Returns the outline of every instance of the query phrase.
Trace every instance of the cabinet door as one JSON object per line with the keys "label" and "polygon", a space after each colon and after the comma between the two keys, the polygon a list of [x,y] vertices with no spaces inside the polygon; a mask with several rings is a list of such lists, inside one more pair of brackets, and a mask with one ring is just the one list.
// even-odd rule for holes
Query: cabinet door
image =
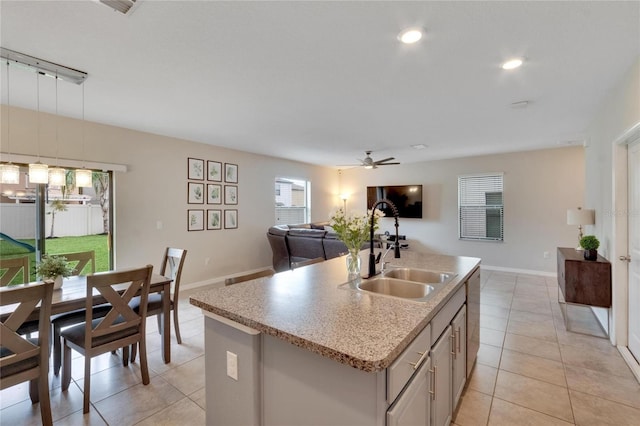
{"label": "cabinet door", "polygon": [[452,328],[453,341],[452,354],[453,359],[452,402],[452,409],[455,410],[465,385],[466,379],[466,314],[466,305],[464,305],[453,320],[451,324]]}
{"label": "cabinet door", "polygon": [[429,426],[430,418],[429,412],[430,408],[429,399],[429,393],[431,382],[431,360],[427,357],[418,371],[408,385],[387,412],[387,426]]}
{"label": "cabinet door", "polygon": [[452,416],[451,394],[452,372],[452,340],[451,336],[452,332],[452,327],[448,326],[438,340],[434,345],[431,350],[432,373],[433,377],[432,382],[433,384],[431,396],[431,426],[445,426],[450,424]]}

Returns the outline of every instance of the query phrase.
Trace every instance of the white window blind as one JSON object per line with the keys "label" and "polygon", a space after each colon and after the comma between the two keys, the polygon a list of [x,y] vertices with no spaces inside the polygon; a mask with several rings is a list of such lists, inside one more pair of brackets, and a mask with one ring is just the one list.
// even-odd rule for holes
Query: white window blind
{"label": "white window blind", "polygon": [[459,239],[503,241],[504,206],[503,201],[503,172],[493,174],[469,175],[458,177],[458,185]]}

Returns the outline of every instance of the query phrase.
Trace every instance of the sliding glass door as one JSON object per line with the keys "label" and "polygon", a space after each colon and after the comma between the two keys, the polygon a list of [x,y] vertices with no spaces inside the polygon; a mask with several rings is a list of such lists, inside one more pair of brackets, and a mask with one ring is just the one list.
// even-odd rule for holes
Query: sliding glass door
{"label": "sliding glass door", "polygon": [[[94,250],[96,263],[96,271],[104,271],[112,269],[113,259],[112,248],[112,199],[112,174],[108,172],[93,171],[93,188],[76,188],[74,184],[74,170],[68,170],[66,186],[56,187],[42,184],[38,185],[30,184],[28,180],[27,166],[21,166],[20,183],[16,185],[0,184],[0,278],[14,270],[5,266],[15,262],[9,259],[28,257],[29,281],[35,281],[35,265],[42,255],[60,255]],[[11,285],[24,282],[23,274],[18,274],[10,280]]]}

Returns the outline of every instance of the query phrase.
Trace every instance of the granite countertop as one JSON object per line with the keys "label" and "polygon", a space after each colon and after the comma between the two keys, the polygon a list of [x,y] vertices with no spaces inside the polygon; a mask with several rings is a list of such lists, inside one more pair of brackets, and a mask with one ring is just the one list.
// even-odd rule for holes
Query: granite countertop
{"label": "granite countertop", "polygon": [[[480,259],[475,258],[417,253],[403,250],[401,259],[394,259],[391,252],[387,258],[393,266],[403,266],[457,273],[455,277],[426,302],[421,302],[374,294],[353,289],[347,281],[345,258],[341,257],[291,271],[286,271],[267,277],[201,292],[190,297],[190,303],[202,309],[334,360],[368,372],[381,371],[388,367],[428,323],[479,264]],[[368,252],[362,251],[363,272],[368,261]]]}

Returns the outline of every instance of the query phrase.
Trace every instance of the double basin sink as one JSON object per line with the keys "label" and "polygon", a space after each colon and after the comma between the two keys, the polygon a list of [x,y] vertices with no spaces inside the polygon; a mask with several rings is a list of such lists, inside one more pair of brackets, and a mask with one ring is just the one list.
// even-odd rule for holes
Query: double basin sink
{"label": "double basin sink", "polygon": [[447,283],[457,275],[452,273],[435,271],[412,268],[393,268],[383,272],[380,276],[365,280],[361,280],[356,284],[359,290],[390,296],[421,301],[425,301],[429,298],[446,283]]}

